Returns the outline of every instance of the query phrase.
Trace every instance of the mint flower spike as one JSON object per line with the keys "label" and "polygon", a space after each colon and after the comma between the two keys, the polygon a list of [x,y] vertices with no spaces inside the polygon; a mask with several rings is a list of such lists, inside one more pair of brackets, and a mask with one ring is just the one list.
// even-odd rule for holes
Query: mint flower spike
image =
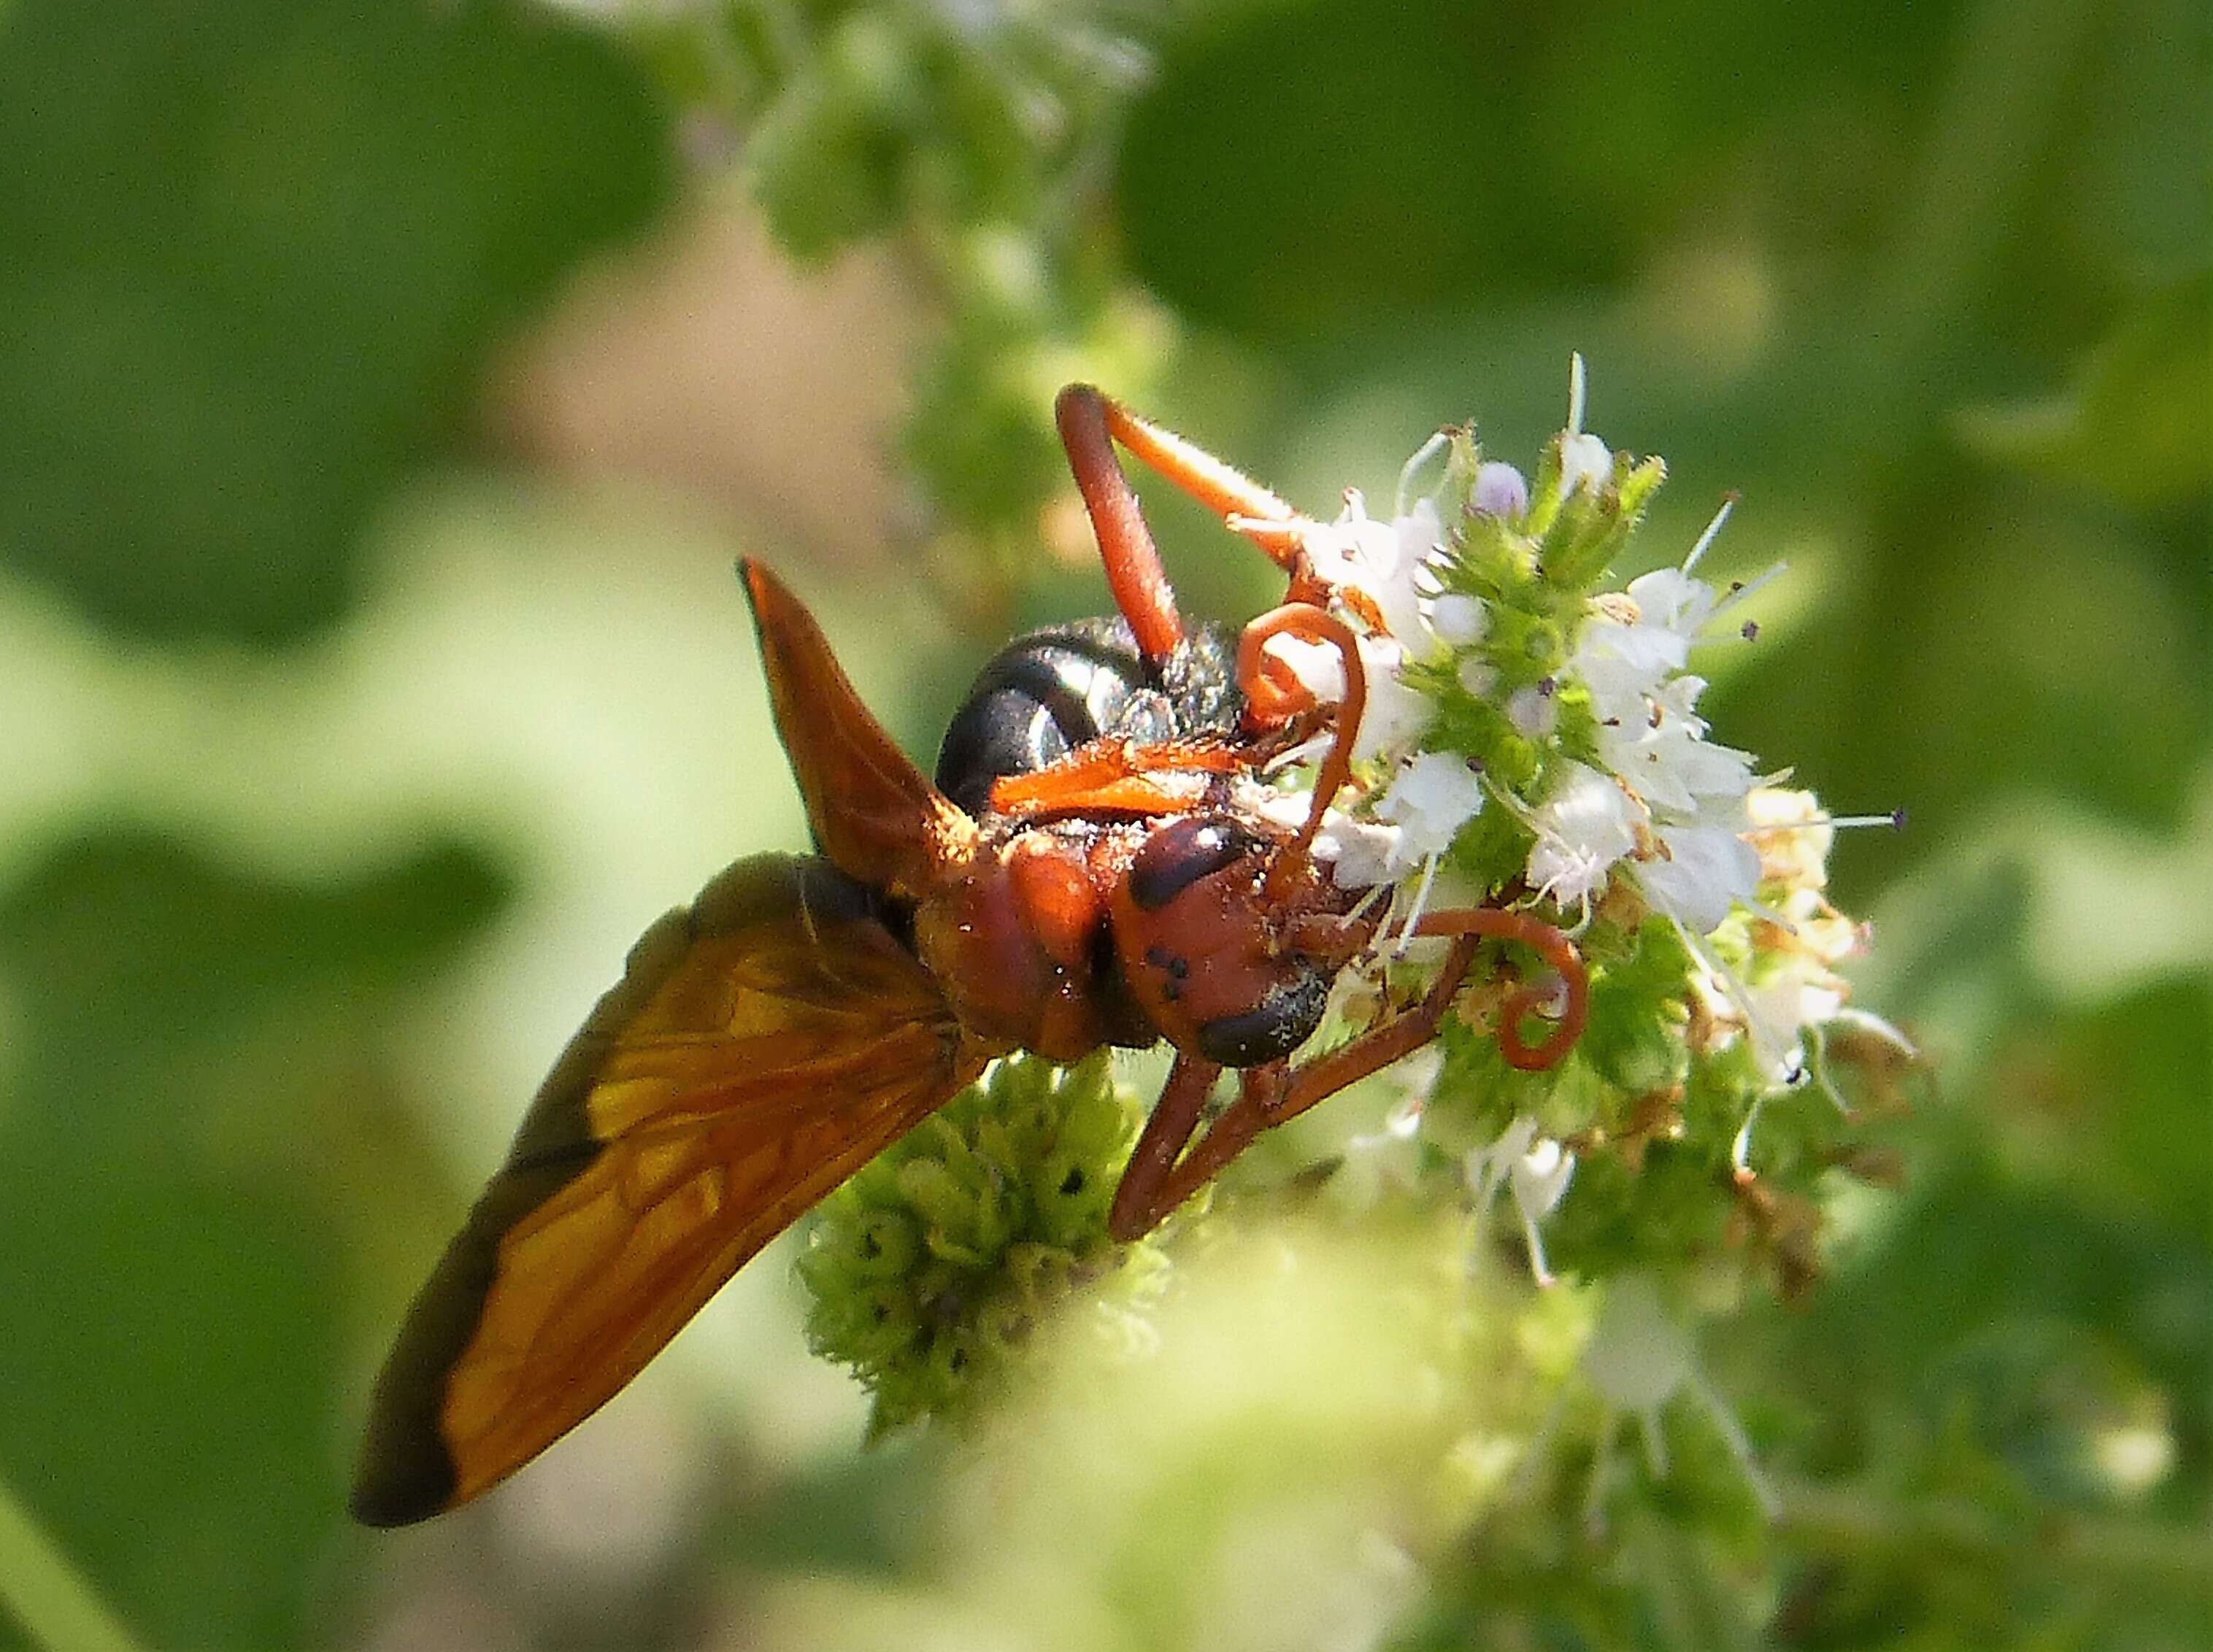
{"label": "mint flower spike", "polygon": [[1164,1287],[1164,1259],[1153,1239],[1117,1247],[1106,1231],[1111,1200],[1136,1139],[1140,1114],[1134,1094],[1116,1086],[1104,1052],[1068,1067],[1020,1054],[994,1063],[981,1079],[847,1181],[820,1207],[796,1271],[811,1299],[807,1325],[816,1353],[849,1366],[872,1395],[871,1437],[926,1416],[959,1422],[1018,1378],[1039,1347],[1038,1331],[1076,1295],[1088,1291],[1099,1310],[1092,1327],[1119,1350],[1143,1340],[1143,1316]]}
{"label": "mint flower spike", "polygon": [[[1565,1057],[1534,1072],[1509,1069],[1487,1036],[1464,1041],[1448,1026],[1436,1090],[1359,1148],[1364,1179],[1400,1164],[1417,1136],[1461,1163],[1469,1197],[1485,1212],[1512,1193],[1534,1279],[1552,1278],[1548,1237],[1569,1268],[1587,1272],[1679,1263],[1652,1235],[1741,1231],[1793,1291],[1812,1276],[1815,1181],[1835,1143],[1801,1121],[1771,1187],[1750,1189],[1757,1125],[1768,1096],[1810,1082],[1844,1108],[1822,1029],[1851,1028],[1838,1055],[1881,1081],[1879,1048],[1911,1060],[1903,1035],[1846,1002],[1838,966],[1865,934],[1826,902],[1826,855],[1838,819],[1719,737],[1703,713],[1699,647],[1758,639],[1745,607],[1783,568],[1747,582],[1710,581],[1700,572],[1740,501],[1727,495],[1679,562],[1613,586],[1666,467],[1613,450],[1588,428],[1589,380],[1580,355],[1571,360],[1568,416],[1527,473],[1484,453],[1467,428],[1427,438],[1403,468],[1387,522],[1350,491],[1337,519],[1302,529],[1302,546],[1332,609],[1355,633],[1370,699],[1352,744],[1354,781],[1326,811],[1313,850],[1327,877],[1382,908],[1368,957],[1346,972],[1358,995],[1390,994],[1389,966],[1421,957],[1413,931],[1435,903],[1520,907],[1575,938],[1592,984],[1588,1025]],[[1241,787],[1245,804],[1295,829],[1311,800],[1295,769],[1327,750],[1326,734]],[[1266,645],[1326,705],[1343,695],[1337,652],[1278,637]],[[1719,1203],[1704,1210],[1655,1210],[1650,1223],[1582,1213],[1581,1200],[1623,1196]],[[1479,969],[1459,1017],[1489,1035],[1509,997]],[[1642,1178],[1644,1146],[1664,1140],[1672,1169],[1656,1183]]]}

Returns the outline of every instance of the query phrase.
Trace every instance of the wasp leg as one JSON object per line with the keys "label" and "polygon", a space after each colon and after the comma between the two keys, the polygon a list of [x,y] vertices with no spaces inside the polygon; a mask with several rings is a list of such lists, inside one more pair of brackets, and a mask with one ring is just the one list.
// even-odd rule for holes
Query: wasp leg
{"label": "wasp leg", "polygon": [[1172,653],[1185,635],[1173,593],[1136,495],[1113,451],[1108,411],[1113,405],[1092,386],[1077,385],[1064,389],[1055,401],[1055,422],[1096,538],[1115,604],[1130,624],[1139,649],[1149,659],[1160,660]]}
{"label": "wasp leg", "polygon": [[1290,576],[1290,600],[1326,601],[1328,588],[1314,577],[1305,548],[1305,534],[1315,525],[1275,494],[1175,434],[1138,416],[1092,386],[1078,383],[1064,387],[1055,402],[1056,424],[1096,537],[1115,600],[1148,657],[1163,658],[1183,635],[1173,595],[1137,499],[1113,451],[1114,443],[1222,518],[1231,529],[1251,540]]}
{"label": "wasp leg", "polygon": [[1454,943],[1440,973],[1419,1003],[1333,1050],[1295,1068],[1281,1062],[1245,1072],[1238,1098],[1158,1181],[1149,1210],[1134,1230],[1141,1233],[1165,1217],[1234,1159],[1254,1138],[1399,1060],[1433,1040],[1467,975],[1483,939],[1513,940],[1537,951],[1561,975],[1566,996],[1555,1031],[1543,1043],[1532,1047],[1521,1038],[1518,1022],[1553,994],[1553,987],[1523,985],[1509,994],[1501,1009],[1497,1036],[1508,1063],[1526,1071],[1549,1066],[1563,1058],[1582,1031],[1588,1009],[1588,977],[1572,943],[1557,928],[1521,914],[1481,907],[1432,914],[1415,927],[1417,934],[1453,937]]}
{"label": "wasp leg", "polygon": [[1329,1054],[1293,1069],[1285,1062],[1247,1071],[1238,1099],[1174,1168],[1161,1189],[1155,1220],[1165,1216],[1233,1160],[1255,1137],[1399,1060],[1433,1039],[1472,962],[1479,938],[1470,935],[1457,942],[1438,977],[1419,1004],[1379,1026],[1373,1027]]}
{"label": "wasp leg", "polygon": [[1067,442],[1068,410],[1076,406],[1133,456],[1225,520],[1237,520],[1289,572],[1299,531],[1314,525],[1287,501],[1190,441],[1140,416],[1091,385],[1077,383],[1064,388],[1055,407]]}
{"label": "wasp leg", "polygon": [[1170,774],[1230,774],[1247,768],[1249,759],[1228,744],[1202,744],[1192,740],[1146,744],[1108,738],[1092,741],[1048,766],[1030,773],[1002,776],[992,784],[990,804],[996,813],[1029,819],[1047,814],[1106,811],[1143,814],[1178,812],[1191,808],[1196,795],[1188,789],[1174,789],[1161,777]]}
{"label": "wasp leg", "polygon": [[1110,1236],[1119,1242],[1130,1242],[1150,1230],[1188,1194],[1188,1189],[1167,1200],[1161,1197],[1222,1069],[1219,1066],[1180,1051],[1161,1093],[1116,1190],[1108,1220]]}

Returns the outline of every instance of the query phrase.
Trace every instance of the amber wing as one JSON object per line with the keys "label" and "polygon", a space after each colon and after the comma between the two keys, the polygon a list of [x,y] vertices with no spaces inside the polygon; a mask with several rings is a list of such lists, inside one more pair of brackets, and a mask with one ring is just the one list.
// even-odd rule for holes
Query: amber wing
{"label": "amber wing", "polygon": [[351,1503],[357,1517],[374,1525],[406,1524],[470,1498],[520,1467],[613,1396],[747,1260],[872,1156],[955,1094],[984,1065],[874,894],[822,859],[764,855],[741,862],[648,932],[535,1097],[511,1151],[414,1304],[379,1382]]}
{"label": "amber wing", "polygon": [[920,899],[946,865],[957,862],[974,848],[976,826],[899,750],[861,701],[811,614],[765,566],[748,561],[740,568],[754,612],[773,718],[792,766],[816,844],[829,859],[851,876],[911,900]]}

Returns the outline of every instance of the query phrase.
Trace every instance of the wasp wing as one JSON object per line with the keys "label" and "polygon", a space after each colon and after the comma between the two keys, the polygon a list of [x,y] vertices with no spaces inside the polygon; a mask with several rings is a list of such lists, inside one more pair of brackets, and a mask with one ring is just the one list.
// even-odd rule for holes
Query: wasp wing
{"label": "wasp wing", "polygon": [[753,606],[775,722],[791,763],[816,844],[828,859],[853,877],[910,900],[920,898],[937,870],[972,847],[976,825],[903,754],[863,703],[808,609],[763,564],[742,562],[741,574]]}
{"label": "wasp wing", "polygon": [[746,1260],[865,1162],[972,1080],[986,1058],[962,1036],[935,982],[893,932],[872,892],[820,859],[765,855],[741,862],[648,932],[535,1097],[509,1154],[413,1305],[377,1385],[351,1507],[368,1524],[406,1524],[473,1497],[533,1457],[619,1390]]}

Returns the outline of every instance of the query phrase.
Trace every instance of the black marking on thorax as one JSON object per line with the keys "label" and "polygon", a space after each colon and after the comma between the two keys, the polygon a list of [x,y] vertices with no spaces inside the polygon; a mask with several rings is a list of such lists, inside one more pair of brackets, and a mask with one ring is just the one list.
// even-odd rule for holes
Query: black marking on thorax
{"label": "black marking on thorax", "polygon": [[936,766],[936,784],[954,803],[974,816],[986,812],[994,780],[1045,769],[1089,740],[1111,737],[1149,744],[1203,737],[1227,737],[1234,732],[1244,702],[1235,682],[1233,643],[1226,632],[1213,626],[1197,630],[1157,665],[1140,654],[1125,620],[1086,619],[1028,633],[1010,641],[984,667],[946,732]]}

